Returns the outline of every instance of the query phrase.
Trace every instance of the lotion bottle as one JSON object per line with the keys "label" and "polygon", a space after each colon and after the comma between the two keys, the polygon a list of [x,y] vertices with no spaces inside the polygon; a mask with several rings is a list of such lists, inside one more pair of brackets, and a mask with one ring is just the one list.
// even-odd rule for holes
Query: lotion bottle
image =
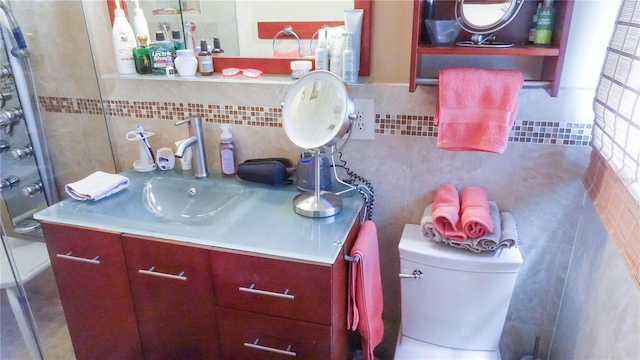
{"label": "lotion bottle", "polygon": [[133,29],[136,36],[137,37],[142,34],[146,35],[147,39],[149,39],[149,34],[148,25],[142,9],[139,6],[139,0],[134,0],[135,7],[133,11],[134,16],[133,17]]}
{"label": "lotion bottle", "polygon": [[315,53],[315,70],[329,70],[328,50],[326,44],[326,29],[320,29],[318,33],[318,46]]}
{"label": "lotion bottle", "polygon": [[343,52],[342,57],[342,77],[345,82],[349,84],[357,83],[358,79],[355,54],[353,48],[353,34],[348,31],[346,39],[346,46]]}
{"label": "lotion bottle", "polygon": [[112,38],[117,68],[119,74],[135,74],[136,72],[133,54],[133,48],[136,47],[136,41],[134,32],[126,18],[124,12],[120,7],[120,2],[116,0],[116,8],[114,11],[114,21],[112,31]]}
{"label": "lotion bottle", "polygon": [[232,175],[236,173],[235,147],[232,134],[229,130],[229,125],[221,125],[222,133],[220,136],[221,141],[220,146],[220,152],[222,172],[227,175]]}

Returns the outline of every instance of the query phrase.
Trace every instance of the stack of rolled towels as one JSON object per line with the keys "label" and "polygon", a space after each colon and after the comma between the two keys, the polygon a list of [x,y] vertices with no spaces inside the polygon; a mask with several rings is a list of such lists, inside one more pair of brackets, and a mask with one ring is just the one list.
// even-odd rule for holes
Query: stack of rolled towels
{"label": "stack of rolled towels", "polygon": [[476,186],[466,188],[459,195],[453,184],[445,184],[438,188],[433,202],[426,207],[421,222],[421,229],[423,236],[434,241],[444,243],[454,247],[476,252],[493,251],[499,248],[510,248],[516,245],[516,241],[518,237],[515,219],[510,212],[500,212],[495,202],[489,200],[485,190]]}

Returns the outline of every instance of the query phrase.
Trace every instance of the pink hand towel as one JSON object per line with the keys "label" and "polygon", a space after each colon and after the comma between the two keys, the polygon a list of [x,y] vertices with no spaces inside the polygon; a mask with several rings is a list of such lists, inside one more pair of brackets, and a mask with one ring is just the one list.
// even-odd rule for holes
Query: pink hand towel
{"label": "pink hand towel", "polygon": [[273,57],[301,57],[299,50],[295,49],[297,50],[286,51],[274,50],[273,53]]}
{"label": "pink hand towel", "polygon": [[461,194],[461,221],[464,232],[471,238],[479,238],[493,231],[493,221],[491,215],[491,209],[489,203],[487,194],[485,190],[476,186],[472,186],[463,190]]}
{"label": "pink hand towel", "polygon": [[458,192],[452,184],[444,184],[437,189],[434,200],[432,216],[435,229],[442,235],[448,238],[459,241],[465,241],[467,236],[462,229],[461,220],[459,215],[460,211],[460,202]]}
{"label": "pink hand towel", "polygon": [[360,330],[362,350],[367,360],[374,360],[373,349],[381,342],[384,332],[384,325],[382,320],[383,302],[377,233],[376,226],[370,219],[362,224],[355,242],[349,255],[353,257],[358,257],[359,261],[350,263],[350,276],[347,325],[350,330]]}
{"label": "pink hand towel", "polygon": [[437,143],[440,148],[453,151],[483,151],[497,153],[503,153],[507,145],[509,133],[514,123],[517,110],[517,99],[518,93],[524,82],[524,78],[520,72],[513,70],[498,70],[463,68],[442,69],[439,74],[439,84],[435,118],[435,124],[439,126]]}

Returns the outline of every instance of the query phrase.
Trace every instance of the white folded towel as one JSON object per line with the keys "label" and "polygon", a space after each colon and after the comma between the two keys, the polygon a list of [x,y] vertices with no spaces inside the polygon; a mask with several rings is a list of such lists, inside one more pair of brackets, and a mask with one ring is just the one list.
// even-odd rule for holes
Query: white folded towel
{"label": "white folded towel", "polygon": [[122,190],[128,186],[130,182],[128,178],[122,175],[106,173],[101,171],[97,171],[83,179],[76,182],[65,185],[65,191],[73,198],[79,200],[99,200],[105,197],[109,196]]}
{"label": "white folded towel", "polygon": [[431,214],[432,208],[432,203],[426,207],[421,220],[421,229],[422,235],[431,240],[444,243],[450,246],[475,252],[492,251],[501,248],[510,248],[516,245],[515,239],[518,238],[515,220],[511,214],[507,212],[500,213],[496,203],[492,201],[489,201],[493,225],[493,231],[480,238],[469,238],[464,241],[449,239],[438,232],[434,227]]}

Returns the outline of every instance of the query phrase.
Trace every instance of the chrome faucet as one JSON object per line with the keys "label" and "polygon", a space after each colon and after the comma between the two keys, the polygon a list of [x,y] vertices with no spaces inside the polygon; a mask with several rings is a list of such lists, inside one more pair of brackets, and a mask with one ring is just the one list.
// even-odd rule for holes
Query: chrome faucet
{"label": "chrome faucet", "polygon": [[179,159],[183,157],[186,150],[193,145],[192,158],[192,166],[194,170],[194,174],[196,178],[203,178],[208,176],[207,164],[201,118],[199,117],[192,117],[175,123],[175,126],[187,123],[188,125],[189,138],[182,140],[179,144],[176,149],[175,157]]}

